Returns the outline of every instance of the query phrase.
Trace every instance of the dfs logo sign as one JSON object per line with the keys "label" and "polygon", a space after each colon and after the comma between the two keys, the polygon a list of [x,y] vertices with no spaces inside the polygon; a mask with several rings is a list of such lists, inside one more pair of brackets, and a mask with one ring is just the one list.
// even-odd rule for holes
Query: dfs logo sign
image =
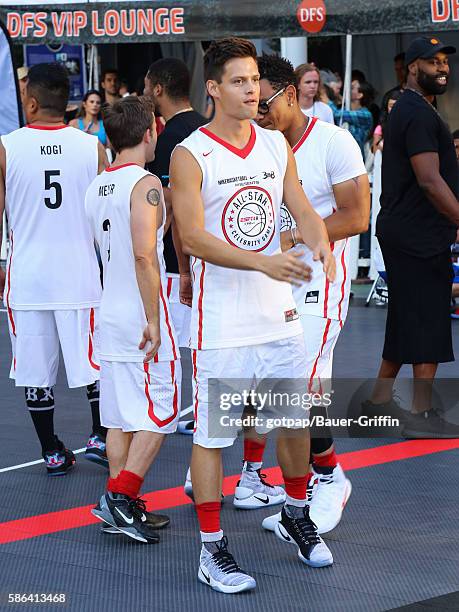
{"label": "dfs logo sign", "polygon": [[322,30],[326,22],[326,8],[323,0],[303,0],[299,5],[296,13],[298,21],[302,28],[309,33],[317,33]]}

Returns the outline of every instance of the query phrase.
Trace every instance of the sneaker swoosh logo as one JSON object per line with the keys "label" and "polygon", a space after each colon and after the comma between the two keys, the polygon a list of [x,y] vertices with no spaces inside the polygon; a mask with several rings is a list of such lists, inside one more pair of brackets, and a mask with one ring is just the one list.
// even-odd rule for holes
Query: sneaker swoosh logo
{"label": "sneaker swoosh logo", "polygon": [[201,572],[208,584],[210,584],[211,580],[210,579],[210,574],[209,576],[207,575],[206,574],[202,569],[201,567]]}
{"label": "sneaker swoosh logo", "polygon": [[213,149],[208,152],[206,153],[201,154],[205,157],[206,157],[212,153],[213,151]]}
{"label": "sneaker swoosh logo", "polygon": [[287,536],[284,535],[283,531],[279,526],[279,532],[283,538],[284,540],[285,538],[285,540],[290,542],[290,538],[287,534]]}
{"label": "sneaker swoosh logo", "polygon": [[255,496],[254,497],[254,498],[265,504],[268,504],[269,502],[269,498],[270,497],[266,496],[266,499],[263,499],[259,497]]}
{"label": "sneaker swoosh logo", "polygon": [[115,509],[124,521],[129,524],[133,524],[134,520],[134,518],[132,517],[128,518],[118,507],[115,507]]}

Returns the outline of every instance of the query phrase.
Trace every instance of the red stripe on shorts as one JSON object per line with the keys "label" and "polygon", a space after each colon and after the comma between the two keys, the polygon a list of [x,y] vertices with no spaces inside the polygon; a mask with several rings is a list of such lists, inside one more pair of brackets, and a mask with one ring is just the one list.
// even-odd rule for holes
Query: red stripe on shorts
{"label": "red stripe on shorts", "polygon": [[165,426],[175,419],[178,411],[178,390],[175,378],[175,361],[170,361],[171,375],[171,380],[174,384],[173,413],[171,416],[163,420],[159,419],[154,412],[154,403],[149,392],[149,386],[151,383],[151,379],[149,369],[149,363],[144,363],[145,379],[145,393],[148,403],[148,415],[153,422],[160,428]]}
{"label": "red stripe on shorts", "polygon": [[[324,308],[323,317],[326,318],[328,317],[328,306],[329,290],[330,282],[328,278],[326,277],[325,287],[324,304]],[[334,243],[330,243],[330,247],[333,254],[335,244]]]}
{"label": "red stripe on shorts", "polygon": [[204,285],[205,263],[204,261],[201,261],[202,267],[201,271],[199,291],[198,306],[198,349],[202,349],[203,322],[203,309],[202,305],[203,301]]}
{"label": "red stripe on shorts", "polygon": [[15,337],[16,335],[16,330],[13,315],[12,309],[10,307],[10,298],[11,278],[10,280],[12,262],[13,254],[13,232],[11,229],[10,236],[11,251],[9,259],[7,275],[8,281],[8,289],[6,297],[6,300],[8,315],[10,322],[12,332]]}
{"label": "red stripe on shorts", "polygon": [[90,308],[90,328],[88,337],[89,341],[88,352],[88,359],[91,366],[94,370],[100,371],[100,366],[93,361],[93,339],[95,327],[95,319],[94,308]]}
{"label": "red stripe on shorts", "polygon": [[174,339],[170,322],[169,315],[168,306],[164,297],[162,286],[160,283],[160,296],[163,306],[165,314],[165,320],[168,331],[169,337],[172,345],[173,355],[174,360],[178,359],[177,358],[177,353]]}
{"label": "red stripe on shorts", "polygon": [[340,326],[342,327],[343,323],[341,318],[341,314],[342,304],[344,300],[345,285],[347,277],[347,271],[345,261],[345,251],[347,244],[347,239],[346,239],[343,250],[341,256],[341,262],[343,269],[343,273],[344,277],[341,286],[341,297],[338,306],[338,318],[340,322]]}
{"label": "red stripe on shorts", "polygon": [[168,277],[167,280],[167,298],[169,299],[171,294],[172,288],[172,277]]}
{"label": "red stripe on shorts", "polygon": [[193,376],[195,384],[194,410],[194,431],[196,431],[198,412],[198,393],[197,370],[197,351],[192,349],[192,354]]}
{"label": "red stripe on shorts", "polygon": [[327,321],[324,332],[323,336],[322,343],[319,353],[315,361],[311,375],[309,380],[308,391],[311,392],[312,390],[313,381],[317,368],[318,361],[322,353],[327,340],[329,329],[331,323],[331,319],[327,319]]}

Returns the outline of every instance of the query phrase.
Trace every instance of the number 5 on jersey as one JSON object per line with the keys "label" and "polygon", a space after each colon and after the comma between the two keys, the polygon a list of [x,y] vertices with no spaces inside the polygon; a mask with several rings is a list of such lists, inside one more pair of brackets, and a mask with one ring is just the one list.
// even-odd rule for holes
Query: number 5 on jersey
{"label": "number 5 on jersey", "polygon": [[62,203],[62,187],[60,183],[52,180],[55,177],[60,177],[60,170],[45,170],[45,190],[49,191],[54,189],[54,199],[47,197],[44,198],[44,202],[46,206],[51,209],[56,209],[60,207]]}

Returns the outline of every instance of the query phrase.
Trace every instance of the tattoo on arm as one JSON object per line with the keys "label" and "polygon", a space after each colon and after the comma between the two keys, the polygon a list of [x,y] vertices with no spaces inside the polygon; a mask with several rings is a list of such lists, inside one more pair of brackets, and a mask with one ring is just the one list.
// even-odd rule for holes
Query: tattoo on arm
{"label": "tattoo on arm", "polygon": [[160,202],[160,193],[158,189],[154,188],[152,188],[147,192],[146,197],[148,203],[153,206],[158,206]]}

